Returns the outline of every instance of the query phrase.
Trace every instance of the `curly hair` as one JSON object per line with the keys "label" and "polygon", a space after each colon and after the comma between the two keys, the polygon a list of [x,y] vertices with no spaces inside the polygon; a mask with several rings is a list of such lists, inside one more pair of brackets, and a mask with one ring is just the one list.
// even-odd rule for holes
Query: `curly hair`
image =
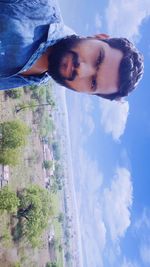
{"label": "curly hair", "polygon": [[119,85],[118,92],[111,94],[105,95],[107,94],[95,94],[97,95],[104,98],[111,100],[113,100],[126,96],[132,91],[133,91],[141,79],[143,75],[144,71],[144,67],[143,60],[144,62],[143,56],[137,49],[128,39],[124,38],[110,38],[108,39],[104,39],[100,40],[103,41],[107,43],[110,47],[118,49],[122,51],[123,53],[123,57],[120,64],[119,71]]}

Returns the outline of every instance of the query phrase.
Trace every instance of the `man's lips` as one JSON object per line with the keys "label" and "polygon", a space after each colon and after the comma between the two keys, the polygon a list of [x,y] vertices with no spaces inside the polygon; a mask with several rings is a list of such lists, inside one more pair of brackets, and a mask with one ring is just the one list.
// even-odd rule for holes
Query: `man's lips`
{"label": "man's lips", "polygon": [[69,79],[71,76],[72,78],[73,68],[74,70],[73,61],[73,57],[71,53],[67,53],[62,59],[61,61],[60,68],[60,72],[63,77]]}

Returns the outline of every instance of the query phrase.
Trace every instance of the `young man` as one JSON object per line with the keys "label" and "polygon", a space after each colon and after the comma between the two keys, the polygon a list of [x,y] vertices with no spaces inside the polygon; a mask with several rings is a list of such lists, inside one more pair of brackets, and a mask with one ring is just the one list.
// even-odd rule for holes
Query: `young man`
{"label": "young man", "polygon": [[73,34],[64,24],[58,6],[54,0],[0,0],[0,90],[10,89],[22,86],[42,83],[48,81],[51,76],[54,79],[59,83],[69,88],[79,92],[84,92],[90,94],[95,94],[113,100],[126,95],[135,88],[143,73],[143,59],[141,55],[131,43],[127,39],[121,38],[110,38],[107,35],[103,34],[88,38],[82,38]]}

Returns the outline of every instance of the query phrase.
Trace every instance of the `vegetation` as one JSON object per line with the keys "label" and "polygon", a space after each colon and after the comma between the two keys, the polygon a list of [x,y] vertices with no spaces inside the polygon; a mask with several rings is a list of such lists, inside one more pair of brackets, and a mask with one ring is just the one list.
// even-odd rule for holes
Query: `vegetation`
{"label": "vegetation", "polygon": [[64,219],[64,215],[61,211],[58,216],[58,221],[59,223],[63,223]]}
{"label": "vegetation", "polygon": [[49,133],[53,132],[55,128],[54,125],[52,118],[47,114],[45,114],[42,121],[41,120],[40,127],[40,134],[42,137],[46,137],[50,134]]}
{"label": "vegetation", "polygon": [[14,166],[17,165],[20,159],[20,152],[22,152],[18,149],[6,149],[2,151],[1,150],[0,157],[0,164],[6,165],[10,165]]}
{"label": "vegetation", "polygon": [[26,124],[19,120],[12,120],[14,121],[9,121],[1,123],[0,124],[0,148],[2,152],[5,149],[13,149],[17,148],[26,144],[26,139],[29,133],[29,129]]}
{"label": "vegetation", "polygon": [[48,218],[52,215],[51,198],[50,194],[47,190],[42,188],[37,185],[31,185],[30,187],[18,192],[18,195],[7,187],[0,190],[0,211],[2,212],[6,211],[10,213],[16,213],[16,218],[18,218],[18,224],[16,225],[16,229],[14,229],[14,240],[20,239],[24,236],[29,243],[34,247],[38,246],[41,243],[39,238],[44,230],[48,225]]}
{"label": "vegetation", "polygon": [[46,267],[58,267],[58,264],[55,262],[48,262],[46,265]]}
{"label": "vegetation", "polygon": [[55,142],[52,143],[52,146],[55,160],[60,160],[60,148],[59,143],[55,141]]}
{"label": "vegetation", "polygon": [[6,90],[5,93],[5,97],[9,97],[13,99],[19,99],[22,95],[22,88],[19,88],[11,90]]}
{"label": "vegetation", "polygon": [[53,161],[48,160],[44,160],[43,163],[43,167],[46,169],[51,169],[53,166]]}
{"label": "vegetation", "polygon": [[50,194],[47,190],[42,188],[37,185],[33,185],[25,189],[18,193],[18,196],[20,200],[20,203],[17,214],[18,218],[22,219],[24,220],[21,220],[22,233],[31,244],[34,247],[38,246],[40,243],[39,237],[42,233],[44,229],[48,226],[48,220],[51,215],[52,215],[51,198]]}
{"label": "vegetation", "polygon": [[20,103],[19,106],[16,107],[16,111],[17,113],[21,111],[21,110],[28,109],[32,109],[30,110],[34,111],[35,107],[39,106],[37,101],[33,99],[29,101],[24,103],[25,102]]}
{"label": "vegetation", "polygon": [[[13,267],[30,266],[43,266],[58,267],[62,266],[64,245],[62,241],[62,235],[63,215],[60,211],[60,195],[58,191],[62,188],[63,182],[63,173],[61,165],[58,161],[61,159],[60,152],[60,146],[57,140],[52,111],[55,109],[55,103],[50,88],[51,87],[41,86],[24,87],[23,90],[10,90],[5,95],[5,103],[1,101],[0,146],[0,164],[9,165],[9,180],[9,187],[1,189],[12,192],[15,196],[16,203],[10,194],[0,197],[0,210],[1,214],[0,221],[0,248],[3,254],[8,246],[10,249],[10,255],[12,247],[16,254],[15,263],[10,262],[6,253],[4,265],[7,266],[7,259],[9,264]],[[55,162],[43,161],[43,145],[41,139],[52,147],[52,143],[55,153],[56,172],[51,179],[51,183],[49,189],[47,190],[43,189],[43,184],[42,174],[44,173],[42,167],[49,170]],[[32,258],[32,253],[37,252],[35,254],[41,255],[43,250],[47,247],[47,240],[44,236],[48,234],[49,228],[45,231],[47,226],[51,227],[51,223],[54,230],[54,258],[46,264],[50,257],[45,258],[45,263],[42,259],[39,264],[37,257]],[[20,130],[16,122],[25,126],[27,130]],[[55,190],[55,194],[52,193],[51,186],[54,183]],[[16,108],[22,109],[22,112],[13,112],[18,110]],[[25,123],[30,124],[31,132]],[[51,107],[44,108],[44,103]],[[0,266],[3,265],[2,259],[0,259]],[[26,144],[24,153],[21,152]],[[13,121],[14,117],[20,118]],[[0,97],[5,93],[1,92]],[[36,187],[33,183],[39,184]],[[35,247],[41,248],[34,250]],[[15,127],[13,123],[15,121]],[[48,190],[50,190],[51,196]]]}
{"label": "vegetation", "polygon": [[21,263],[20,262],[16,262],[13,266],[14,267],[22,267]]}
{"label": "vegetation", "polygon": [[8,212],[16,212],[19,205],[19,200],[15,192],[14,192],[7,186],[6,186],[0,190],[0,211],[3,212],[6,210]]}
{"label": "vegetation", "polygon": [[66,260],[67,262],[71,261],[72,257],[71,253],[68,251],[67,251],[65,255]]}
{"label": "vegetation", "polygon": [[26,124],[19,120],[12,120],[14,121],[9,121],[1,123],[0,124],[0,164],[7,165],[15,165],[18,163],[20,155],[19,153],[20,151],[19,149],[20,147],[25,145],[27,140],[27,136],[28,136],[30,131]]}

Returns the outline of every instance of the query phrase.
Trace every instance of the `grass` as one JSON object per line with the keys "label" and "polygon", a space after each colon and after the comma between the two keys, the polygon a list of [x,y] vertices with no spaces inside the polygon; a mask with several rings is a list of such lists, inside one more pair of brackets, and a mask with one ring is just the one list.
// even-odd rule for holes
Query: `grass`
{"label": "grass", "polygon": [[10,216],[6,213],[8,212],[4,212],[4,213],[0,215],[0,237],[1,241],[0,243],[3,247],[8,248],[12,247],[13,246],[11,233],[10,232]]}
{"label": "grass", "polygon": [[[52,204],[54,212],[54,217],[53,222],[55,234],[55,240],[57,240],[58,245],[61,245],[63,235],[62,230],[61,224],[59,223],[57,218],[60,212],[60,202],[59,193],[57,193],[52,195]],[[63,255],[62,251],[59,251],[58,246],[56,250],[57,263],[59,267],[63,267]]]}
{"label": "grass", "polygon": [[[43,149],[41,141],[40,143],[39,132],[40,131],[39,124],[39,120],[41,126],[41,119],[34,120],[34,115],[39,116],[36,112],[29,109],[22,110],[18,113],[15,112],[15,108],[20,105],[24,103],[25,104],[31,102],[31,96],[32,92],[27,94],[22,91],[18,98],[14,99],[9,98],[5,99],[4,97],[4,93],[0,92],[0,121],[7,121],[18,118],[26,123],[31,129],[31,133],[28,139],[28,141],[25,147],[21,149],[21,155],[19,164],[14,167],[10,167],[10,171],[9,186],[14,190],[20,189],[27,186],[32,183],[35,183],[41,186],[44,186],[43,170],[42,165],[44,159],[43,156]],[[42,242],[43,246],[39,249],[33,249],[27,244],[22,240],[14,244],[12,239],[11,232],[11,228],[15,222],[10,222],[10,216],[7,214],[3,214],[0,218],[0,234],[4,233],[3,238],[0,242],[0,248],[3,253],[3,260],[0,259],[0,266],[7,266],[13,267],[13,262],[15,266],[34,267],[34,266],[38,267],[44,266],[44,262],[49,262],[48,244],[47,239],[48,234],[47,230],[43,235]],[[61,225],[56,218],[60,212],[60,199],[59,193],[55,194],[52,194],[52,201],[55,219],[52,220],[54,228],[55,234],[55,238],[57,241],[56,252],[55,250],[58,266],[63,267],[63,252],[58,250],[58,246],[62,243],[62,239],[63,235]],[[44,102],[46,98],[45,92],[42,86],[42,88],[39,92],[40,101]],[[7,250],[8,246],[10,249],[10,254],[12,254],[12,264],[10,264],[9,259],[7,255]],[[46,110],[41,110],[40,114],[44,115],[43,119],[45,123],[45,121],[48,115],[46,115]],[[20,232],[19,224],[17,230],[15,234],[17,241],[21,233]]]}

